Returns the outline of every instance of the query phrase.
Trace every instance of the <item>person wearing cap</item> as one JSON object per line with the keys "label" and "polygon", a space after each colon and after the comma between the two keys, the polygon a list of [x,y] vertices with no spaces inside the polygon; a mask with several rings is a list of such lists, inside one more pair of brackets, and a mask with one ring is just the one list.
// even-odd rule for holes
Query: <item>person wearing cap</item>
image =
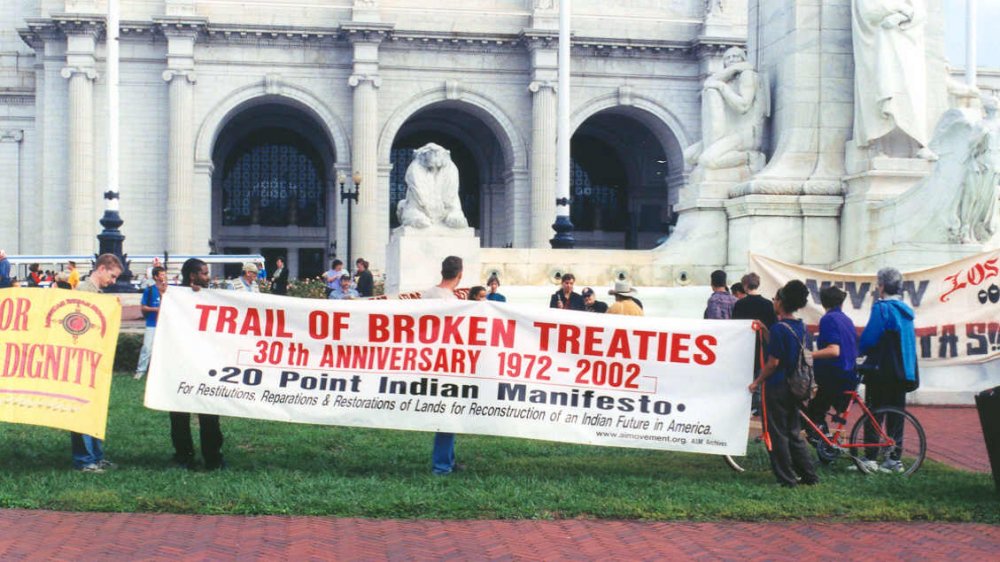
{"label": "person wearing cap", "polygon": [[10,274],[11,266],[10,262],[7,257],[5,250],[0,249],[0,289],[5,288],[10,288],[12,285],[12,279]]}
{"label": "person wearing cap", "polygon": [[243,267],[243,275],[232,282],[233,289],[237,291],[256,293],[260,292],[259,287],[256,281],[258,272],[258,268],[253,262],[246,262]]}
{"label": "person wearing cap", "polygon": [[336,300],[339,299],[352,299],[359,298],[359,293],[351,285],[351,277],[349,273],[344,273],[339,280],[339,284],[335,290],[331,292],[328,298]]}
{"label": "person wearing cap", "polygon": [[733,309],[737,299],[728,292],[726,273],[722,270],[716,270],[711,273],[711,281],[712,293],[708,300],[704,315],[704,319],[728,319],[732,318]]}
{"label": "person wearing cap", "polygon": [[631,297],[637,293],[627,280],[617,280],[613,289],[609,291],[609,295],[614,295],[615,299],[615,303],[610,306],[607,312],[609,314],[615,314],[637,316],[644,316],[643,308]]}
{"label": "person wearing cap", "polygon": [[571,273],[566,273],[561,276],[561,286],[559,290],[554,293],[550,299],[550,304],[549,308],[553,308],[584,311],[584,306],[583,299],[581,295],[573,291],[575,280],[575,276]]}
{"label": "person wearing cap", "polygon": [[603,313],[608,312],[608,305],[601,301],[597,301],[595,293],[593,289],[588,287],[583,290],[581,294],[584,301],[584,310],[588,312]]}
{"label": "person wearing cap", "polygon": [[497,302],[506,302],[506,297],[498,292],[500,284],[499,277],[495,274],[493,274],[488,278],[487,283],[488,293],[486,297],[487,300]]}

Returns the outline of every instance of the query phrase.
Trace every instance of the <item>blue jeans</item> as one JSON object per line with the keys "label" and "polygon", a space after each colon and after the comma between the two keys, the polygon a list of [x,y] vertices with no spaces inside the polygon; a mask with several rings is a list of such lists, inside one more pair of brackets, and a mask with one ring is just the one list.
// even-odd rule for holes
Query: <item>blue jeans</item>
{"label": "blue jeans", "polygon": [[74,432],[71,432],[71,439],[73,463],[74,468],[81,469],[88,465],[98,463],[104,459],[104,453],[102,444],[102,440],[91,436]]}
{"label": "blue jeans", "polygon": [[455,434],[451,433],[440,433],[435,433],[432,457],[433,471],[436,474],[448,474],[452,472],[455,462],[455,454],[454,450],[455,442]]}

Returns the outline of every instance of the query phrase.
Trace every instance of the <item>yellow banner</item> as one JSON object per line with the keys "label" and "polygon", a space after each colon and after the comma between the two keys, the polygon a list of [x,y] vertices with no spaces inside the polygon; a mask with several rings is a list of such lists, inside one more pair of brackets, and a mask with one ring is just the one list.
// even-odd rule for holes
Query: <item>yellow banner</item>
{"label": "yellow banner", "polygon": [[103,438],[105,433],[113,363],[121,320],[121,305],[114,296],[56,289],[23,288],[0,290],[0,421],[37,425],[70,430]]}

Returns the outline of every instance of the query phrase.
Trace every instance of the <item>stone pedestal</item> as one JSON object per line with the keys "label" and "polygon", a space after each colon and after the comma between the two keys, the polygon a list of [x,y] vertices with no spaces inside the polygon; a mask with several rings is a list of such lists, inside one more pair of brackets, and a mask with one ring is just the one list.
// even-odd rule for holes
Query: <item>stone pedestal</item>
{"label": "stone pedestal", "polygon": [[403,226],[392,230],[387,250],[386,284],[385,291],[389,296],[404,292],[424,290],[439,283],[441,279],[440,271],[441,262],[447,257],[453,255],[462,258],[464,274],[461,286],[466,287],[483,284],[484,280],[479,279],[481,267],[480,248],[480,239],[474,235],[474,228],[452,229],[441,226],[436,226],[424,229]]}
{"label": "stone pedestal", "polygon": [[846,192],[841,220],[841,243],[840,260],[842,264],[862,260],[867,257],[888,250],[895,245],[891,221],[880,220],[880,215],[886,214],[879,210],[885,203],[894,199],[915,185],[931,171],[932,163],[923,160],[881,157],[863,161],[848,158],[848,169],[863,169],[863,171],[845,176]]}
{"label": "stone pedestal", "polygon": [[674,278],[682,275],[696,283],[707,283],[711,271],[723,267],[728,261],[729,227],[725,205],[731,189],[750,176],[750,170],[744,166],[730,169],[706,170],[696,167],[689,179],[689,183],[681,192],[674,208],[679,214],[677,224],[667,241],[655,249],[654,264],[661,266],[672,266],[676,271],[669,276]]}

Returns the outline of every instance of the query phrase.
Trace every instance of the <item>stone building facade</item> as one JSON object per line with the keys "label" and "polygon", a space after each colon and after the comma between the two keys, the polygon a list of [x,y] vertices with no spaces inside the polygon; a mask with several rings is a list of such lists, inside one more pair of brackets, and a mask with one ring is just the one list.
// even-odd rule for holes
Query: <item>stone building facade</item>
{"label": "stone building facade", "polygon": [[[347,254],[347,205],[340,203],[338,177],[361,173],[360,197],[352,211],[352,256],[366,256],[375,268],[381,267],[409,153],[427,141],[448,147],[461,172],[463,207],[486,248],[547,248],[555,213],[557,0],[249,0],[122,0],[120,35],[121,210],[129,253],[263,252],[265,256],[286,255],[293,275],[318,273],[333,255]],[[666,235],[685,175],[682,151],[700,136],[700,95],[703,78],[720,67],[724,49],[746,43],[747,3],[743,1],[664,0],[574,1],[572,68],[573,215],[579,247],[651,249]],[[105,1],[97,0],[13,0],[14,9],[0,13],[0,165],[7,180],[0,188],[7,212],[0,226],[0,246],[19,254],[93,253],[107,176]]]}

